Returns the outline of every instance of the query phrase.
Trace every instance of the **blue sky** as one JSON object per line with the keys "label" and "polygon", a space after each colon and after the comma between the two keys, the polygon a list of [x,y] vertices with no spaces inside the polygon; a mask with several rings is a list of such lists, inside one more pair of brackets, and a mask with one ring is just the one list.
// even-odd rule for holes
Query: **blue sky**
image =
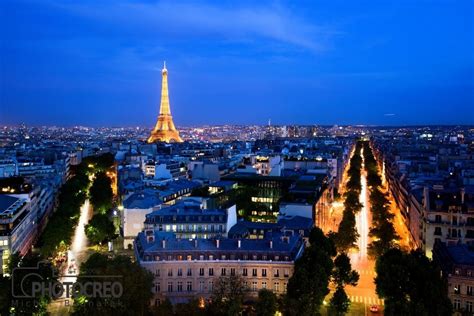
{"label": "blue sky", "polygon": [[23,122],[33,125],[152,126],[155,122],[159,104],[162,62],[167,61],[172,112],[176,125],[215,124],[265,124],[270,117],[274,124],[377,124],[385,125],[442,124],[474,124],[474,1],[468,0],[411,0],[349,1],[345,0],[279,1],[117,1],[1,0],[0,5],[0,124],[17,124]]}

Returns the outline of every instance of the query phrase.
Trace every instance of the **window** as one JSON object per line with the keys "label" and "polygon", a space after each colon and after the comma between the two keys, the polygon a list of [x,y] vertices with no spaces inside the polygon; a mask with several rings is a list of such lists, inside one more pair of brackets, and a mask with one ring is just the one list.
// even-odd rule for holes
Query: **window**
{"label": "window", "polygon": [[441,215],[436,215],[435,218],[435,222],[437,223],[441,223],[441,219],[442,219]]}
{"label": "window", "polygon": [[177,292],[182,292],[183,290],[183,285],[181,281],[180,280],[177,284]]}
{"label": "window", "polygon": [[187,276],[192,276],[192,270],[193,269],[189,268],[187,270]]}
{"label": "window", "polygon": [[156,269],[155,274],[155,276],[160,277],[160,269]]}
{"label": "window", "polygon": [[284,277],[289,277],[289,269],[285,269],[284,272]]}
{"label": "window", "polygon": [[213,268],[209,268],[209,276],[213,276],[214,274],[214,269]]}
{"label": "window", "polygon": [[256,277],[257,275],[257,269],[252,269],[252,276]]}
{"label": "window", "polygon": [[221,275],[224,276],[226,275],[226,268],[222,268],[221,271]]}
{"label": "window", "polygon": [[188,281],[187,284],[187,292],[191,292],[192,290],[192,281]]}
{"label": "window", "polygon": [[442,227],[435,227],[434,235],[442,235],[441,228]]}
{"label": "window", "polygon": [[472,313],[473,311],[473,302],[469,301],[466,301],[466,311],[469,311],[467,312]]}
{"label": "window", "polygon": [[473,287],[471,286],[467,286],[467,290],[466,294],[470,296],[474,295],[473,294]]}
{"label": "window", "polygon": [[187,260],[190,261],[192,260],[192,255],[187,255]]}
{"label": "window", "polygon": [[168,282],[168,292],[173,292],[173,283],[172,282]]}
{"label": "window", "polygon": [[274,285],[274,290],[275,292],[279,292],[280,291],[279,288],[279,282],[275,282]]}
{"label": "window", "polygon": [[461,300],[459,299],[454,299],[453,304],[454,309],[456,310],[460,310],[461,308]]}
{"label": "window", "polygon": [[267,275],[267,270],[266,269],[262,269],[262,277],[266,277]]}
{"label": "window", "polygon": [[199,274],[200,276],[204,276],[204,268],[200,268],[199,270]]}
{"label": "window", "polygon": [[212,292],[213,288],[213,281],[209,281],[208,286],[209,293],[210,292]]}
{"label": "window", "polygon": [[182,276],[182,268],[178,268],[177,276]]}
{"label": "window", "polygon": [[199,284],[199,289],[201,293],[204,291],[204,281],[200,281]]}
{"label": "window", "polygon": [[155,293],[159,293],[161,290],[160,283],[156,283],[155,286]]}
{"label": "window", "polygon": [[283,284],[283,292],[286,293],[287,289],[287,284],[285,281]]}
{"label": "window", "polygon": [[252,283],[252,291],[255,291],[253,292],[257,291],[257,283],[258,282],[254,281]]}
{"label": "window", "polygon": [[263,281],[265,282],[262,282],[262,289],[266,289],[267,287],[267,282]]}
{"label": "window", "polygon": [[231,276],[235,276],[235,268],[231,268]]}
{"label": "window", "polygon": [[247,268],[243,268],[242,273],[243,276],[247,276],[248,275],[248,271]]}
{"label": "window", "polygon": [[172,278],[173,274],[173,269],[169,268],[171,269],[168,269],[168,276],[171,276]]}
{"label": "window", "polygon": [[455,285],[454,288],[454,294],[460,294],[461,290],[460,292],[460,287],[462,286],[459,285]]}
{"label": "window", "polygon": [[274,277],[279,277],[279,269],[275,269],[274,272]]}
{"label": "window", "polygon": [[204,260],[204,255],[200,255],[199,258],[199,260]]}

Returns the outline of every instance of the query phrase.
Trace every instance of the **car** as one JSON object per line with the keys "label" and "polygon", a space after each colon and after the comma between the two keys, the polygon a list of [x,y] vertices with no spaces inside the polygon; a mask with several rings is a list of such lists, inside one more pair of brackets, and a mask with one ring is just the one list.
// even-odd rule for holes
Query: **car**
{"label": "car", "polygon": [[379,311],[380,310],[378,305],[371,305],[370,307],[370,311],[373,313],[378,313]]}

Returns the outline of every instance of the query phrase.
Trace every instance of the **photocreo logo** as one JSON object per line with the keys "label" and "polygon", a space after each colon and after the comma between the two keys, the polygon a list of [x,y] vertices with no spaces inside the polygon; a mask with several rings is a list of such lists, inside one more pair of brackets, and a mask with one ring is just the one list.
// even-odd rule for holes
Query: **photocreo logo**
{"label": "photocreo logo", "polygon": [[18,267],[13,269],[12,274],[12,297],[19,299],[37,299],[43,296],[48,296],[54,299],[61,298],[73,298],[81,296],[88,298],[120,298],[123,293],[123,286],[121,282],[122,276],[116,275],[81,275],[81,282],[67,280],[72,279],[77,280],[79,275],[70,274],[66,275],[53,275],[45,278],[40,272],[45,270],[41,266],[41,262],[35,267]]}

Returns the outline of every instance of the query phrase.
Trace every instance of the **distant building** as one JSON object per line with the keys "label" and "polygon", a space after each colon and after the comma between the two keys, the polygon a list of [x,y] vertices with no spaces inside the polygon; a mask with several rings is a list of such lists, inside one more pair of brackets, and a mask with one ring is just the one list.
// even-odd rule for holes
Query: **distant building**
{"label": "distant building", "polygon": [[250,295],[255,297],[260,289],[265,288],[279,294],[285,293],[289,279],[293,273],[294,263],[302,254],[304,249],[304,243],[301,236],[276,236],[266,239],[232,239],[226,238],[218,239],[178,239],[170,235],[151,230],[146,230],[139,234],[135,242],[135,255],[140,265],[154,274],[154,302],[158,305],[166,299],[170,300],[173,304],[186,302],[194,298],[208,299],[212,294],[213,288],[220,276],[241,275],[250,290]]}
{"label": "distant building", "polygon": [[199,201],[188,199],[189,200],[180,201],[173,205],[156,210],[146,216],[145,225],[145,229],[163,232],[170,232],[175,233],[178,238],[211,238],[223,236],[227,236],[229,231],[237,222],[236,206],[234,205],[226,209],[204,209]]}
{"label": "distant building", "polygon": [[146,217],[146,215],[151,213],[155,210],[159,208],[162,202],[157,192],[152,190],[144,190],[144,191],[132,193],[123,202],[123,209],[121,213],[121,217],[124,241],[124,247],[125,249],[134,244],[133,241],[139,233],[143,230]]}
{"label": "distant building", "polygon": [[424,249],[427,256],[431,257],[431,252],[436,241],[446,242],[449,246],[459,243],[459,242],[474,245],[474,190],[464,188],[458,189],[430,188],[426,187],[419,192],[414,192],[413,206],[410,215],[411,230],[415,241]]}
{"label": "distant building", "polygon": [[433,259],[441,266],[443,277],[447,280],[448,286],[448,294],[454,309],[454,315],[472,315],[474,312],[474,247],[460,244],[450,245],[437,241],[434,246],[433,251]]}

